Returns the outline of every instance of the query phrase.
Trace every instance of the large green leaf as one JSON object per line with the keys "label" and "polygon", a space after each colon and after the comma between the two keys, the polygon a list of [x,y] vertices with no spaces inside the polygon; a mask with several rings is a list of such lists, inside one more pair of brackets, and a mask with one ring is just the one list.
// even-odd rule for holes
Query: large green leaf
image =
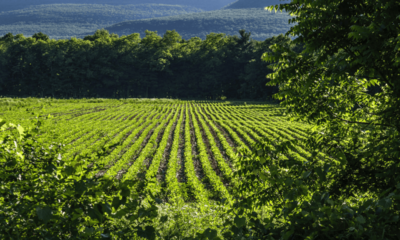
{"label": "large green leaf", "polygon": [[236,216],[234,219],[234,222],[238,228],[242,227],[246,225],[246,218],[244,217],[240,217]]}
{"label": "large green leaf", "polygon": [[141,228],[139,228],[137,233],[139,237],[142,237],[150,240],[154,240],[156,238],[155,229],[153,226],[146,226],[144,230]]}
{"label": "large green leaf", "polygon": [[202,237],[204,237],[210,240],[212,240],[216,238],[218,233],[217,230],[208,228],[202,233]]}
{"label": "large green leaf", "polygon": [[36,212],[38,216],[39,219],[46,223],[50,221],[52,217],[52,209],[50,207],[46,206],[44,207],[36,207]]}

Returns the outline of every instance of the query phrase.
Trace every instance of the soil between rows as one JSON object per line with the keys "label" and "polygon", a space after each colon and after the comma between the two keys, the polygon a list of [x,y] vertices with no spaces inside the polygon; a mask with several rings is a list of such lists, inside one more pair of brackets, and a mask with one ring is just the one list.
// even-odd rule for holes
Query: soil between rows
{"label": "soil between rows", "polygon": [[[197,144],[195,136],[194,127],[192,117],[190,113],[189,114],[190,136],[191,138],[192,154],[194,167],[195,171],[195,175],[198,177],[199,181],[203,182],[203,181],[202,181],[205,176],[202,166],[201,162],[199,159],[197,148]],[[212,189],[211,185],[207,179],[204,183],[205,188],[208,189]]]}
{"label": "soil between rows", "polygon": [[161,159],[156,178],[158,181],[159,182],[165,182],[165,176],[167,171],[168,163],[168,157],[170,154],[173,140],[174,132],[180,116],[179,112],[176,120],[171,127],[171,128],[167,142],[166,148],[165,148],[162,159]]}
{"label": "soil between rows", "polygon": [[[200,114],[201,117],[204,121],[206,125],[211,133],[218,148],[225,161],[230,167],[232,169],[233,169],[232,164],[232,162],[227,155],[216,133],[212,127],[211,126],[208,119],[207,119],[202,115]],[[204,114],[204,111],[203,112]]]}
{"label": "soil between rows", "polygon": [[[177,157],[178,157],[177,165],[178,163],[177,176],[178,182],[184,183],[187,181],[185,173],[185,160],[184,156],[185,134],[185,126],[186,116],[184,113],[181,125],[179,140],[179,145]],[[184,108],[183,113],[185,110]]]}
{"label": "soil between rows", "polygon": [[[136,152],[131,158],[129,162],[127,163],[125,168],[121,169],[115,176],[117,180],[118,180],[122,179],[124,174],[125,174],[135,161],[140,154],[142,150],[145,146],[155,130],[158,126],[161,123],[157,123],[148,133],[141,144],[139,148]],[[149,123],[151,123],[150,121]]]}
{"label": "soil between rows", "polygon": [[208,161],[209,159],[210,164],[215,172],[218,177],[219,175],[219,177],[224,184],[224,185],[228,185],[228,183],[226,179],[224,179],[223,174],[220,169],[212,151],[211,150],[211,146],[207,137],[204,129],[203,126],[200,121],[197,114],[195,112],[196,121],[197,119],[198,124],[202,137],[203,142],[205,145],[207,153]]}

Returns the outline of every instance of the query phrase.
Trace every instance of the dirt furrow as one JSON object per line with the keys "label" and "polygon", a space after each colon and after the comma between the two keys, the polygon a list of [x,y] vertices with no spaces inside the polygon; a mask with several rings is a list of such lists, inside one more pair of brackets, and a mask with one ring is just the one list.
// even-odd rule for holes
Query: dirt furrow
{"label": "dirt furrow", "polygon": [[211,146],[209,141],[204,130],[202,125],[197,115],[195,115],[202,137],[203,142],[205,145],[207,153],[208,161],[209,159],[210,164],[215,172],[221,179],[221,181],[224,181],[223,175],[220,169],[219,168],[217,161],[215,159],[214,155],[211,150]]}
{"label": "dirt furrow", "polygon": [[184,151],[185,139],[185,125],[186,117],[187,116],[183,115],[180,132],[179,141],[178,156],[177,154],[178,159],[177,163],[178,165],[177,176],[178,182],[186,182],[185,167]]}
{"label": "dirt furrow", "polygon": [[[140,128],[143,124],[146,124],[141,131],[138,132],[133,139],[132,142],[119,153],[118,153],[117,157],[110,162],[109,162],[107,166],[105,166],[105,169],[100,171],[96,174],[96,176],[100,176],[104,175],[105,172],[115,164],[132,145],[139,136],[140,136],[147,126],[151,124],[150,122],[143,122],[143,123],[136,127]],[[126,138],[128,138],[131,134],[133,130],[130,131],[130,132],[126,134],[121,142],[124,142]],[[116,147],[117,146],[113,146],[110,152],[111,153]]]}
{"label": "dirt furrow", "polygon": [[211,133],[218,148],[225,161],[230,167],[232,169],[233,169],[231,160],[230,160],[225,151],[216,133],[212,127],[211,126],[209,122],[203,116],[202,118],[206,124],[206,125]]}
{"label": "dirt furrow", "polygon": [[[249,144],[246,140],[245,140],[241,134],[236,131],[235,130],[235,128],[231,126],[229,126],[233,132],[237,133],[236,134],[243,144],[244,143],[250,150],[251,148],[250,142]],[[222,126],[221,128],[223,128]]]}
{"label": "dirt furrow", "polygon": [[[129,117],[129,119],[127,120],[131,120],[135,118],[139,113],[134,114],[133,116]],[[125,120],[125,119],[124,118],[124,120]]]}
{"label": "dirt furrow", "polygon": [[215,121],[213,121],[214,124],[220,131],[224,136],[226,139],[229,145],[236,151],[237,147],[236,143],[233,141],[228,132]]}
{"label": "dirt furrow", "polygon": [[167,171],[168,161],[168,157],[169,157],[172,145],[174,133],[179,117],[178,115],[178,117],[171,127],[171,128],[167,142],[167,144],[163,154],[157,174],[156,178],[158,181],[159,182],[164,182],[165,180],[165,176]]}
{"label": "dirt furrow", "polygon": [[206,179],[204,179],[205,181],[202,179],[206,177],[203,170],[201,162],[198,155],[196,138],[195,135],[193,122],[191,114],[189,114],[191,142],[192,150],[193,163],[195,171],[195,173],[199,180],[203,182],[206,189],[212,189],[212,187],[208,180]]}
{"label": "dirt furrow", "polygon": [[67,119],[65,120],[70,120],[80,116],[96,112],[98,112],[106,110],[105,107],[104,109],[100,109],[93,111],[80,113],[74,114],[76,115],[71,114],[71,117],[73,118]]}
{"label": "dirt furrow", "polygon": [[[170,121],[172,121],[172,119],[171,119],[167,122],[166,122],[163,128],[164,129],[161,129],[157,136],[156,141],[156,149],[158,149],[164,133],[166,131],[166,127],[167,127]],[[150,157],[145,159],[144,163],[146,167],[146,169],[148,169],[152,163],[153,157]]]}
{"label": "dirt furrow", "polygon": [[133,155],[128,163],[127,163],[125,168],[120,170],[117,174],[115,178],[119,180],[122,179],[123,175],[127,172],[131,165],[135,162],[136,158],[140,155],[142,150],[145,146],[152,135],[154,131],[158,126],[161,123],[157,123],[149,132],[145,138],[144,139],[139,148],[134,156]]}

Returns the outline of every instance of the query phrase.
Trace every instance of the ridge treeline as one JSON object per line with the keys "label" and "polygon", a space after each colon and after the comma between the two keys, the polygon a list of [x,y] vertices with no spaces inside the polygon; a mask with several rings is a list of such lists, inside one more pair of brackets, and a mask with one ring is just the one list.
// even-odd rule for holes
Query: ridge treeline
{"label": "ridge treeline", "polygon": [[22,9],[28,6],[32,6],[43,5],[66,3],[79,4],[101,4],[118,5],[143,4],[149,4],[147,3],[158,4],[181,5],[190,6],[203,9],[207,11],[220,9],[235,0],[180,0],[179,0],[3,0],[0,4],[0,11],[9,11],[18,9]]}
{"label": "ridge treeline", "polygon": [[[94,33],[97,29],[101,29],[116,24],[127,21],[150,18],[156,18],[174,15],[202,12],[204,10],[189,6],[159,4],[113,5],[91,4],[49,4],[45,5],[40,5],[28,6],[22,9],[12,11],[0,12],[0,36],[10,33],[16,34],[21,33],[29,37],[38,32],[43,32],[51,38],[56,39],[69,39],[74,36],[85,36]],[[124,35],[117,32],[112,32],[117,34]],[[151,30],[161,30],[148,28]],[[136,30],[133,32],[140,32]]]}

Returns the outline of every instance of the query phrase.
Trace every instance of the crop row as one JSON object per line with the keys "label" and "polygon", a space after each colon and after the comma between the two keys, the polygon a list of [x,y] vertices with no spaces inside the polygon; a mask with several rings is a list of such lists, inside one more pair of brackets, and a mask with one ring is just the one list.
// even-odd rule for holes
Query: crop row
{"label": "crop row", "polygon": [[[94,163],[105,167],[100,170],[92,170],[87,177],[104,176],[125,180],[146,180],[144,186],[137,190],[150,192],[154,195],[165,195],[171,203],[181,202],[188,197],[200,202],[207,202],[211,196],[231,201],[233,192],[230,187],[237,185],[239,179],[234,179],[235,163],[239,160],[238,150],[242,148],[251,151],[252,145],[267,138],[275,145],[282,141],[297,140],[297,144],[290,147],[287,154],[279,156],[280,160],[294,159],[299,162],[307,162],[311,155],[303,142],[307,136],[308,124],[291,122],[281,115],[282,110],[271,105],[239,105],[209,102],[173,102],[164,104],[160,103],[106,104],[86,104],[74,109],[74,104],[68,104],[49,107],[48,112],[54,114],[55,118],[43,126],[41,138],[45,141],[61,141],[66,144],[63,159],[72,163],[76,166],[89,167]],[[329,157],[319,152],[319,158]]]}

